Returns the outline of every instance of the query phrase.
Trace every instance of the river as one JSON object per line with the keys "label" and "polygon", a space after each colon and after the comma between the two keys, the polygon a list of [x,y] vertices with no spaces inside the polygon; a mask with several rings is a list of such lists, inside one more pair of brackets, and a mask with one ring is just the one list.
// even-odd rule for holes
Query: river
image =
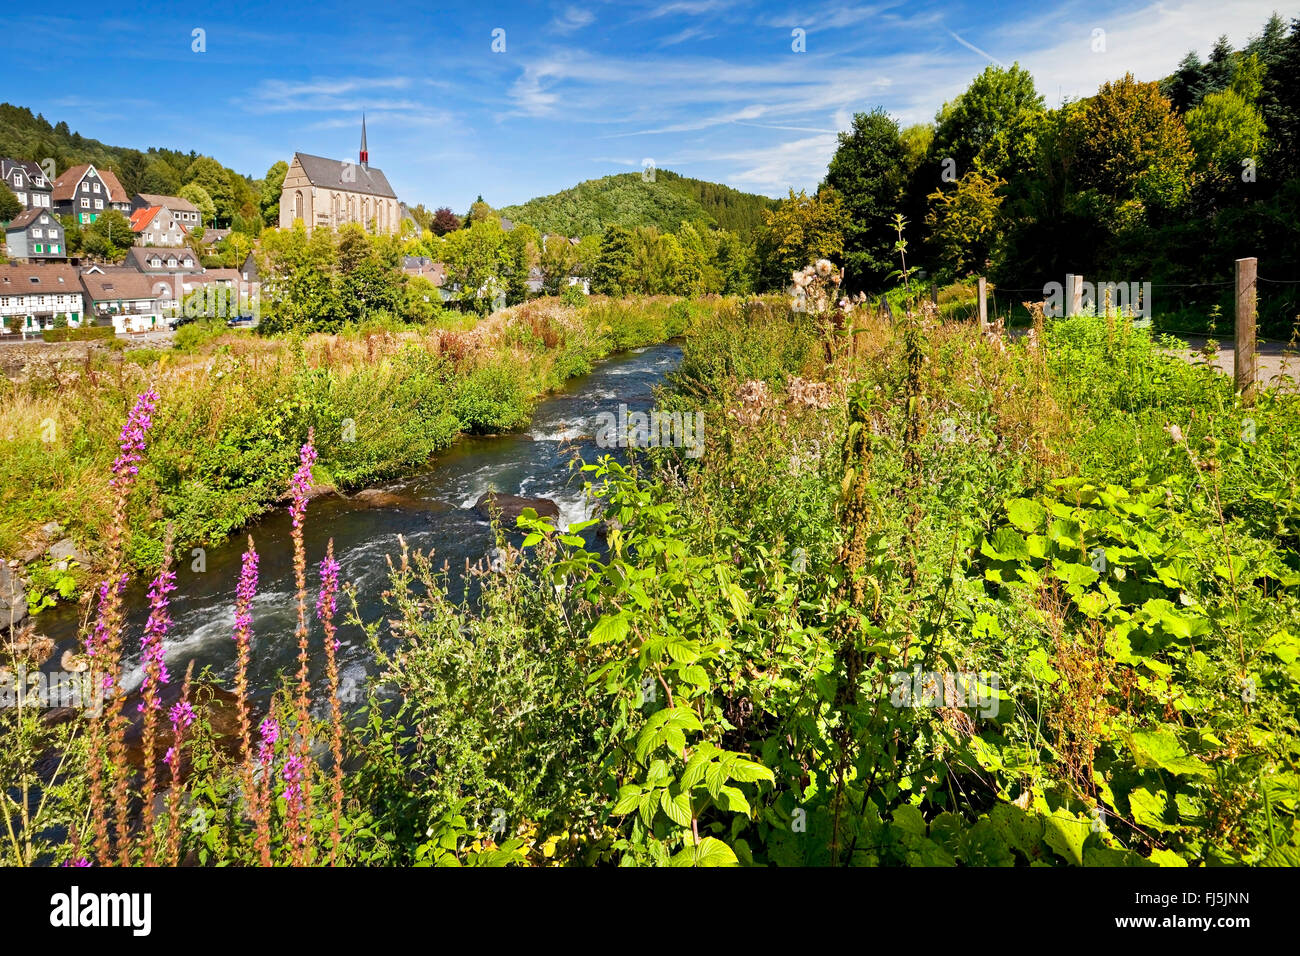
{"label": "river", "polygon": [[[414,549],[434,553],[437,565],[449,562],[452,589],[461,588],[466,560],[474,563],[490,554],[495,544],[489,523],[472,508],[481,494],[489,490],[556,501],[562,527],[591,517],[592,505],[581,492],[585,474],[568,465],[575,451],[590,463],[608,452],[595,446],[596,416],[626,404],[631,411],[648,411],[653,405],[653,392],[680,360],[681,348],[670,343],[639,349],[610,358],[538,404],[528,429],[496,437],[464,437],[409,476],[376,487],[392,495],[377,506],[332,494],[315,499],[308,504],[305,532],[314,647],[319,647],[321,632],[314,618],[317,569],[329,538],[333,538],[342,582],[354,584],[363,620],[377,621],[385,615],[380,596],[388,583],[387,555],[399,553],[398,534]],[[174,623],[166,642],[167,665],[176,681],[193,660],[196,674],[206,667],[226,687],[233,683],[235,646],[232,637],[235,591],[247,534],[253,535],[260,558],[259,590],[254,605],[254,644],[249,679],[257,698],[278,686],[280,674],[296,672],[296,608],[290,521],[285,507],[262,517],[237,538],[205,550],[203,571],[194,571],[194,557],[188,553],[177,555],[177,588],[170,601]],[[339,633],[340,698],[351,702],[364,686],[371,655],[358,628],[344,626]],[[148,612],[147,581],[137,579],[127,587],[127,646],[130,650],[123,684],[130,690],[139,684],[138,644]],[[57,667],[63,650],[78,647],[79,608],[64,606],[46,610],[36,619],[40,630],[58,643],[48,667]],[[319,700],[323,677],[323,655],[313,655],[313,683]],[[340,598],[340,618],[349,606]]]}

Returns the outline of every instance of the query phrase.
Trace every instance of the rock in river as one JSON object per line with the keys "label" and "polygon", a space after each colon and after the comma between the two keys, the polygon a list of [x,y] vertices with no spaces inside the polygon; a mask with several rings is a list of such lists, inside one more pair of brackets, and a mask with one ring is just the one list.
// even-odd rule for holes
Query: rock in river
{"label": "rock in river", "polygon": [[493,508],[500,510],[502,526],[509,528],[515,527],[519,516],[525,508],[533,508],[540,517],[559,518],[559,510],[556,502],[545,498],[531,498],[489,491],[480,496],[475,505],[475,509],[484,517],[490,520]]}

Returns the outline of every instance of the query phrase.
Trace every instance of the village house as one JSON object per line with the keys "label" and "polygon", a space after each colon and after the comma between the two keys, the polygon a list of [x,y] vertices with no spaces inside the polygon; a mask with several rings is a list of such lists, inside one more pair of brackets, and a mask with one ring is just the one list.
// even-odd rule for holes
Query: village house
{"label": "village house", "polygon": [[444,286],[446,274],[446,268],[445,264],[425,256],[409,256],[403,256],[402,269],[403,273],[409,276],[426,278],[438,291],[440,300],[447,303],[452,297],[452,290]]}
{"label": "village house", "polygon": [[193,250],[186,246],[175,248],[137,246],[129,248],[124,265],[138,272],[149,274],[165,274],[179,272],[202,272],[203,268],[200,258]]}
{"label": "village house", "polygon": [[334,160],[299,152],[295,154],[284,179],[279,208],[279,227],[287,229],[300,219],[309,233],[315,228],[335,229],[346,223],[360,223],[368,232],[398,234],[401,226],[401,210],[396,195],[381,169],[369,167],[364,118],[359,163]]}
{"label": "village house", "polygon": [[137,246],[151,246],[178,247],[184,244],[187,230],[170,210],[164,206],[160,205],[133,210],[130,218],[131,227],[135,234],[135,242]]}
{"label": "village house", "polygon": [[26,210],[13,219],[5,228],[5,241],[10,259],[31,262],[66,261],[67,253],[64,241],[64,229],[60,221],[47,209],[34,207]]}
{"label": "village house", "polygon": [[202,218],[200,210],[190,201],[179,197],[154,194],[136,194],[132,202],[132,211],[160,206],[166,209],[175,221],[188,232],[202,226]]}
{"label": "village house", "polygon": [[92,164],[80,164],[67,170],[54,181],[52,191],[54,210],[59,215],[75,215],[79,224],[93,223],[101,213],[108,209],[115,209],[127,216],[130,211],[130,200],[113,172],[107,169],[99,170]]}
{"label": "village house", "polygon": [[84,314],[82,289],[76,270],[68,265],[43,264],[39,265],[0,265],[0,334],[36,334],[43,330],[56,328],[61,321],[75,328],[82,323]]}
{"label": "village house", "polygon": [[171,277],[164,275],[147,275],[129,268],[93,266],[81,273],[80,280],[86,303],[86,313],[97,322],[111,324],[117,334],[149,331],[167,327],[169,320],[177,314],[180,302],[177,288]]}
{"label": "village house", "polygon": [[31,161],[0,158],[0,177],[13,192],[19,201],[28,209],[37,208],[52,209],[52,186],[39,165]]}

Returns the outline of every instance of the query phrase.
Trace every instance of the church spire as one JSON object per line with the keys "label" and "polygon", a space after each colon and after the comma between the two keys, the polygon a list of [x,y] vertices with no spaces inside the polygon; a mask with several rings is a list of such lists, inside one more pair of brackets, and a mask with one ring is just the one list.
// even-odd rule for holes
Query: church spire
{"label": "church spire", "polygon": [[363,118],[361,139],[360,152],[360,164],[364,167],[368,167],[368,154],[366,134],[365,117],[363,112]]}

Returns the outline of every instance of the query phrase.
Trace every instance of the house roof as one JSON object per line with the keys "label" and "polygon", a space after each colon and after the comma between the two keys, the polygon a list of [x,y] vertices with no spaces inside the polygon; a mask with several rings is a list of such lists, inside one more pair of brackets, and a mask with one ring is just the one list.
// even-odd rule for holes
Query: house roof
{"label": "house roof", "polygon": [[181,197],[153,194],[138,193],[137,198],[145,202],[149,206],[161,206],[174,211],[199,212],[199,208],[189,201]]}
{"label": "house roof", "polygon": [[[128,250],[126,264],[135,271],[143,273],[150,272],[200,272],[202,268],[200,257],[187,246],[174,247],[154,246],[133,246]],[[161,265],[154,267],[148,261],[156,255],[161,261]],[[167,262],[169,256],[177,259],[177,265],[168,267]],[[181,265],[187,255],[191,260],[193,265],[187,266]]]}
{"label": "house roof", "polygon": [[49,212],[49,209],[38,207],[25,210],[13,219],[5,228],[5,232],[16,231],[27,228],[44,214]]}
{"label": "house roof", "polygon": [[201,273],[193,274],[184,274],[181,278],[182,284],[187,291],[193,288],[212,284],[225,283],[238,284],[243,281],[241,273],[237,269],[227,268],[210,268]]}
{"label": "house roof", "polygon": [[[52,186],[39,165],[33,161],[27,160],[19,160],[7,158],[0,158],[0,178],[8,178],[14,168],[21,168],[33,182],[34,187],[39,190],[49,190]],[[44,183],[43,187],[40,183]]]}
{"label": "house roof", "polygon": [[168,278],[160,275],[147,275],[131,269],[117,268],[101,272],[84,274],[79,278],[86,294],[93,302],[132,299],[174,298],[175,285]]}
{"label": "house roof", "polygon": [[428,279],[436,286],[442,285],[445,279],[446,267],[444,263],[435,261],[428,257],[418,256],[403,256],[402,270],[405,274],[415,276],[422,276]]}
{"label": "house roof", "polygon": [[202,236],[201,241],[205,246],[214,245],[219,242],[230,234],[232,230],[228,228],[210,228],[205,230]]}
{"label": "house roof", "polygon": [[0,295],[16,295],[29,293],[54,294],[81,293],[76,269],[71,265],[0,265]]}
{"label": "house roof", "polygon": [[[294,156],[312,185],[338,190],[395,199],[396,195],[382,171],[377,167],[340,161],[298,152]],[[344,180],[345,172],[356,177]]]}
{"label": "house roof", "polygon": [[[79,164],[68,169],[54,181],[52,199],[57,202],[73,199],[76,187],[93,164]],[[129,201],[125,191],[112,170],[95,168],[97,173],[108,189],[110,202],[125,203]]]}
{"label": "house roof", "polygon": [[149,224],[163,208],[161,205],[155,205],[147,208],[143,208],[135,210],[131,213],[130,222],[133,231],[139,232],[145,229]]}

